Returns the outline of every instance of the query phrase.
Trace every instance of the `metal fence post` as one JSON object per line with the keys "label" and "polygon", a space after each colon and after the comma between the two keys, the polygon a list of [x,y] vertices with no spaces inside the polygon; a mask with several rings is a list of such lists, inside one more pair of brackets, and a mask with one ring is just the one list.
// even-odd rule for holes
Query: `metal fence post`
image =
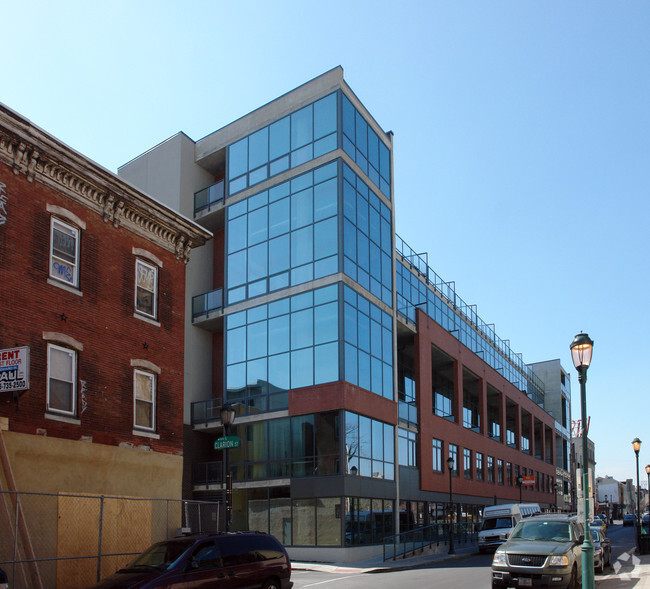
{"label": "metal fence post", "polygon": [[100,498],[100,506],[99,523],[98,546],[97,569],[97,582],[99,582],[101,577],[101,562],[102,540],[103,514],[104,502],[104,498],[103,494]]}

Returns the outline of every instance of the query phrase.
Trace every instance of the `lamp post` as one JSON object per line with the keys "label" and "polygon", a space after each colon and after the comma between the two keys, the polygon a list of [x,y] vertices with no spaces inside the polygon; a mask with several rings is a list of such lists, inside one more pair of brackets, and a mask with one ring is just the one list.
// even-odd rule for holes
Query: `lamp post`
{"label": "lamp post", "polygon": [[518,477],[517,475],[516,483],[519,488],[519,504],[523,503],[522,502],[522,494],[523,478],[520,474]]}
{"label": "lamp post", "polygon": [[453,539],[453,509],[452,486],[452,473],[454,466],[454,461],[452,457],[447,458],[447,463],[449,474],[449,495],[450,511],[449,534],[449,549],[448,554],[455,554]]}
{"label": "lamp post", "polygon": [[637,501],[636,510],[636,525],[637,533],[639,532],[640,520],[640,499],[639,476],[639,453],[642,442],[637,436],[632,442],[632,443],[636,458],[636,497]]}
{"label": "lamp post", "polygon": [[[232,505],[232,480],[228,462],[229,451],[226,447],[223,451],[223,466],[225,474],[225,497],[226,501],[225,526],[225,531],[228,532],[230,528]],[[235,409],[229,404],[224,404],[220,410],[221,418],[224,431],[224,436],[228,436],[230,426],[233,424],[235,417]]]}
{"label": "lamp post", "polygon": [[553,487],[555,496],[554,507],[554,511],[556,512],[558,511],[557,504],[557,493],[559,486],[557,482],[557,481],[553,483]]}
{"label": "lamp post", "polygon": [[594,570],[594,560],[593,543],[588,520],[589,516],[589,499],[588,448],[586,427],[587,421],[586,398],[586,387],[587,373],[591,360],[594,343],[585,332],[576,335],[570,347],[573,362],[579,376],[581,401],[582,437],[582,458],[583,470],[582,477],[584,524],[584,540],[581,548],[582,552],[582,589],[594,589],[595,585]]}

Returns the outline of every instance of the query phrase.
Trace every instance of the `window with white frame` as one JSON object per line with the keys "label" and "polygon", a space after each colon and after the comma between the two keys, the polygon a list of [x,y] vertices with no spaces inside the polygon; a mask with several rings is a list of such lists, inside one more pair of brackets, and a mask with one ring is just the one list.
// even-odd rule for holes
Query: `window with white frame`
{"label": "window with white frame", "polygon": [[79,249],[79,229],[63,222],[55,217],[51,217],[51,224],[50,277],[76,287],[78,283]]}
{"label": "window with white frame", "polygon": [[77,358],[75,351],[52,344],[48,344],[48,371],[47,394],[47,410],[71,416],[76,415],[77,396],[76,383]]}
{"label": "window with white frame", "polygon": [[134,370],[134,428],[155,431],[155,420],[156,382],[155,375],[151,373],[139,370]]}
{"label": "window with white frame", "polygon": [[136,259],[135,301],[135,308],[137,312],[152,318],[157,318],[157,294],[158,268],[140,259]]}

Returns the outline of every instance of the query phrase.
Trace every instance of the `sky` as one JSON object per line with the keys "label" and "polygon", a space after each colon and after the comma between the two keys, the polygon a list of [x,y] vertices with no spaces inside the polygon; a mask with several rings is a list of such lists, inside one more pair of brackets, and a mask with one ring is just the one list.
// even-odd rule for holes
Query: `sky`
{"label": "sky", "polygon": [[119,166],[181,130],[195,141],[335,66],[343,66],[346,81],[384,130],[394,132],[394,181],[397,233],[416,251],[429,253],[429,266],[446,281],[455,281],[457,294],[468,304],[477,304],[479,315],[529,363],[558,358],[571,375],[573,420],[580,417],[580,390],[568,347],[576,334],[584,330],[596,341],[586,387],[591,439],[596,443],[596,475],[624,479],[636,477],[632,438],[648,441],[640,448],[641,486],[647,486],[644,465],[650,463],[650,394],[640,370],[650,363],[649,311],[650,121],[650,4],[647,0],[445,1],[378,0],[276,1],[139,0],[98,2],[0,0],[0,28],[5,54],[0,81],[0,101],[114,173]]}

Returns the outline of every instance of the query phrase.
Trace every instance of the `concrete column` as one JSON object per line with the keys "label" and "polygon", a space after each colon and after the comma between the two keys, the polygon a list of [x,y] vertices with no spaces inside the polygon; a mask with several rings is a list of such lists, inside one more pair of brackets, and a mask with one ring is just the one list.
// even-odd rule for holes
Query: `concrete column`
{"label": "concrete column", "polygon": [[480,378],[477,383],[478,387],[478,398],[480,421],[480,433],[486,437],[488,433],[487,427],[487,382],[484,378]]}
{"label": "concrete column", "polygon": [[506,422],[507,424],[506,415],[506,408],[507,404],[506,397],[504,393],[499,393],[499,417],[498,417],[500,424],[500,441],[505,444],[506,440]]}
{"label": "concrete column", "polygon": [[463,366],[460,360],[454,360],[453,372],[454,374],[454,399],[452,404],[454,413],[454,422],[462,426],[463,420]]}
{"label": "concrete column", "polygon": [[521,445],[522,423],[521,406],[517,403],[515,410],[515,424],[516,448],[521,451]]}

